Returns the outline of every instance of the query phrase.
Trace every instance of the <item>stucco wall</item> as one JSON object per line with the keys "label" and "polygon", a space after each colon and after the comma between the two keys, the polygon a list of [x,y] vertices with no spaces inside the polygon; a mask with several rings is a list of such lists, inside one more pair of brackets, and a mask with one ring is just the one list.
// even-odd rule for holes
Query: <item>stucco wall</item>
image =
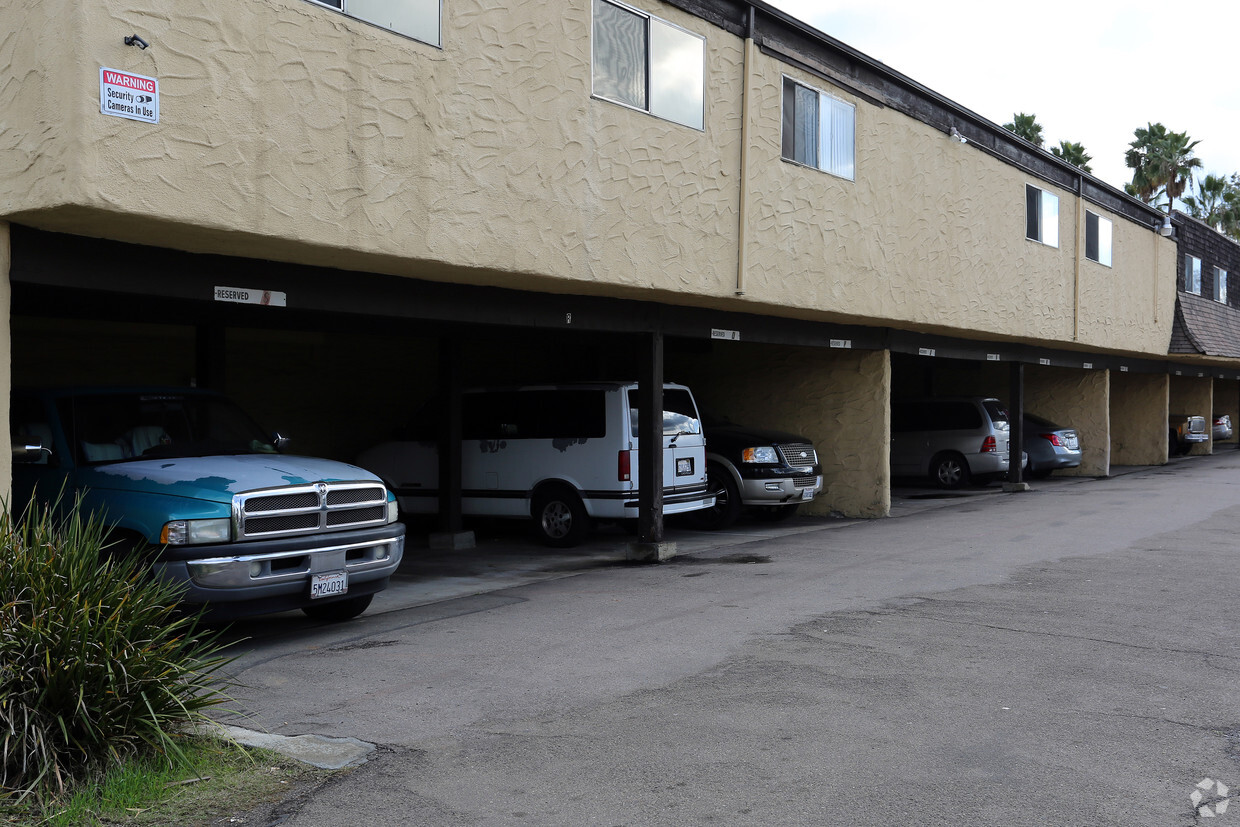
{"label": "stucco wall", "polygon": [[719,343],[708,352],[669,354],[667,376],[690,384],[701,407],[740,423],[793,432],[810,438],[817,448],[824,475],[824,491],[803,511],[807,514],[882,517],[890,512],[889,424],[890,362],[886,351],[821,350],[763,345]]}
{"label": "stucco wall", "polygon": [[[750,163],[741,170],[741,101],[745,80],[743,41],[669,6],[647,1],[638,5],[707,38],[706,130],[697,131],[591,97],[590,2],[571,0],[548,15],[545,3],[460,0],[445,4],[443,50],[418,43],[300,0],[143,0],[139,3],[15,0],[0,9],[0,28],[13,33],[0,48],[0,97],[0,216],[42,227],[182,248],[526,289],[632,296],[742,310],[1095,346],[1151,354],[1166,353],[1173,292],[1155,288],[1175,262],[1172,243],[1116,217],[1116,267],[1076,266],[1078,216],[1071,193],[1060,190],[1060,247],[1052,248],[1024,239],[1024,184],[1053,188],[890,108],[875,106],[762,54],[753,68]],[[780,84],[784,73],[857,104],[855,183],[780,160]],[[99,114],[98,77],[101,65],[159,78],[161,121],[156,126]],[[741,180],[751,203],[745,295],[735,296]],[[135,31],[152,43],[145,52],[120,43]]]}
{"label": "stucco wall", "polygon": [[1113,371],[1110,375],[1111,401],[1111,466],[1138,465],[1163,465],[1167,459],[1167,438],[1169,386],[1168,377],[1163,374],[1141,374]]}
{"label": "stucco wall", "polygon": [[[1199,415],[1207,418],[1207,434],[1212,434],[1213,382],[1209,376],[1179,376],[1171,375],[1169,379],[1169,414],[1180,414]],[[1212,453],[1212,441],[1193,445],[1189,453],[1199,455]]]}
{"label": "stucco wall", "polygon": [[1082,461],[1078,468],[1055,471],[1057,476],[1106,476],[1109,472],[1111,446],[1109,377],[1107,371],[1097,370],[1090,371],[1037,365],[1025,369],[1025,410],[1061,425],[1076,429],[1082,450]]}

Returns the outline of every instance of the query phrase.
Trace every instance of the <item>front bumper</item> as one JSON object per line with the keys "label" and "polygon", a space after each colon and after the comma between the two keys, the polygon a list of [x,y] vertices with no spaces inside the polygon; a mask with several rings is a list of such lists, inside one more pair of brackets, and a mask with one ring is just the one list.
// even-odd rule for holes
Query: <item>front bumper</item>
{"label": "front bumper", "polygon": [[748,479],[741,479],[740,494],[742,503],[747,506],[762,506],[792,504],[811,501],[823,490],[823,479],[820,473],[812,476],[799,475],[795,477]]}
{"label": "front bumper", "polygon": [[[194,604],[253,602],[256,611],[278,611],[311,603],[309,582],[313,574],[341,571],[348,572],[349,588],[345,596],[361,595],[381,590],[399,566],[403,555],[405,526],[397,523],[376,528],[213,546],[185,547],[166,550],[153,569],[162,579],[186,585],[181,601]],[[264,609],[268,605],[279,608]]]}

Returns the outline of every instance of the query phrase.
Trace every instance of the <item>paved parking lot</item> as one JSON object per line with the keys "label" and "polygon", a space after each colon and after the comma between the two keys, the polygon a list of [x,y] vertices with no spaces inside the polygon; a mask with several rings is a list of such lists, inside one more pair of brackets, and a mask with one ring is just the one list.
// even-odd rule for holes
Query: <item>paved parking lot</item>
{"label": "paved parking lot", "polygon": [[[1240,452],[1225,452],[1102,480],[1056,479],[1024,495],[982,491],[946,499],[901,498],[892,519],[864,521],[795,520],[779,527],[743,525],[714,541],[686,533],[684,553],[664,565],[624,566],[605,558],[626,537],[605,534],[523,583],[423,602],[413,585],[402,599],[347,624],[255,623],[237,649],[237,724],[273,733],[354,738],[378,747],[367,761],[328,786],[293,797],[280,808],[236,815],[253,822],[291,825],[728,825],[1193,824],[1204,818],[1189,794],[1240,786],[1240,651],[1233,603],[1240,586],[1234,538],[1240,530]],[[543,550],[484,539],[481,557],[515,560]]]}

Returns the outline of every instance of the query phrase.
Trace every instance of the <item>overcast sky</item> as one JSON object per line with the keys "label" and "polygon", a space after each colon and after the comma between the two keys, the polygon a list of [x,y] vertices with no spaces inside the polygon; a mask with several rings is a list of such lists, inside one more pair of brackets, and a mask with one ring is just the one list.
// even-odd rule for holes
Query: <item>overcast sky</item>
{"label": "overcast sky", "polygon": [[1198,175],[1240,173],[1240,1],[1163,0],[1092,0],[1036,6],[975,0],[932,3],[907,0],[768,0],[771,4],[964,107],[1002,126],[1017,112],[1036,114],[1048,149],[1062,140],[1081,142],[1092,157],[1092,174],[1117,188],[1132,180],[1123,158],[1136,128],[1155,121],[1200,141],[1195,152],[1204,164]]}

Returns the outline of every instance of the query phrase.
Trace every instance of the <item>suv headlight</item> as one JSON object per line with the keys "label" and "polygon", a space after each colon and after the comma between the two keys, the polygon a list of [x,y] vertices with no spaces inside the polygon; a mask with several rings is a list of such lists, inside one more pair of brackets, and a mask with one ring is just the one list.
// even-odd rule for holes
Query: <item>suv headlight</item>
{"label": "suv headlight", "polygon": [[231,518],[214,518],[213,519],[177,520],[166,523],[161,532],[161,543],[174,546],[212,543],[222,543],[231,541]]}
{"label": "suv headlight", "polygon": [[749,463],[763,463],[774,464],[779,462],[775,447],[765,446],[763,447],[752,447],[743,449],[742,454],[742,461]]}

